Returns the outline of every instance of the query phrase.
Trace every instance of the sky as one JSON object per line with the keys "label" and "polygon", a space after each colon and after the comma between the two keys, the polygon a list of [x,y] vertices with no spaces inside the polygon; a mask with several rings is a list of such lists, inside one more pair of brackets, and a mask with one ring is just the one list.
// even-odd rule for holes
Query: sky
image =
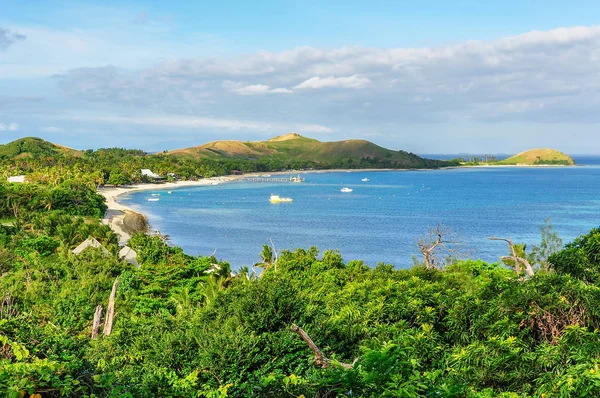
{"label": "sky", "polygon": [[0,0],[0,143],[31,135],[80,149],[118,146],[155,151],[192,146],[219,139],[263,140],[292,131],[324,141],[367,139],[385,147],[421,153],[512,153],[536,147],[552,147],[571,154],[600,154],[600,1],[510,0],[495,2],[467,0],[273,1],[93,1]]}

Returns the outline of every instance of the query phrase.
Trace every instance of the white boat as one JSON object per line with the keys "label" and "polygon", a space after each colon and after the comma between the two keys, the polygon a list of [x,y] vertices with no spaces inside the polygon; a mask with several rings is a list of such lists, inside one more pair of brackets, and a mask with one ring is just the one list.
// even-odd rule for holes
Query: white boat
{"label": "white boat", "polygon": [[154,202],[159,201],[159,198],[148,198],[147,201]]}
{"label": "white boat", "polygon": [[172,191],[169,191],[166,193],[171,194],[172,194]]}
{"label": "white boat", "polygon": [[295,176],[290,177],[290,181],[293,182],[298,183],[303,182],[306,180],[302,178],[301,178],[299,174],[296,178]]}
{"label": "white boat", "polygon": [[360,181],[364,182],[368,182],[371,180],[367,178],[364,178]]}
{"label": "white boat", "polygon": [[353,191],[352,189],[345,187],[341,189],[341,192],[348,193]]}
{"label": "white boat", "polygon": [[273,195],[273,193],[270,197],[270,202],[273,203],[291,202],[294,200],[291,198],[283,198],[278,195]]}
{"label": "white boat", "polygon": [[150,195],[154,196],[160,196],[160,194],[154,193]]}

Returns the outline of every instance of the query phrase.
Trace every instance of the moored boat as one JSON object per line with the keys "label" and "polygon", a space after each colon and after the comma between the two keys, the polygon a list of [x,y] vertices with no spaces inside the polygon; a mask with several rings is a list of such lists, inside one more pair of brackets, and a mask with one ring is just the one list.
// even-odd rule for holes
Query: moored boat
{"label": "moored boat", "polygon": [[291,198],[287,198],[283,197],[283,198],[278,195],[273,195],[273,193],[270,197],[270,202],[273,203],[291,202],[294,200]]}

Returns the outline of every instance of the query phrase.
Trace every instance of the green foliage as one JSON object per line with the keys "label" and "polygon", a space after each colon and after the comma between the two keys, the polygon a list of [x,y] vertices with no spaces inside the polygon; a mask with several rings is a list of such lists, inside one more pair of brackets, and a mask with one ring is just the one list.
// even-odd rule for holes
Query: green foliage
{"label": "green foliage", "polygon": [[[150,168],[162,175],[175,169],[183,179],[227,173],[230,169],[249,170],[289,167],[289,163],[273,157],[256,160],[189,160],[116,148],[87,152],[80,157],[61,155],[46,158],[22,157],[19,162],[2,163],[12,171],[37,169],[30,183],[0,185],[0,212],[14,221],[0,227],[0,391],[5,396],[184,397],[300,396],[413,397],[591,397],[600,395],[600,228],[560,248],[562,243],[548,222],[542,228],[542,242],[528,251],[525,246],[518,246],[519,253],[541,269],[529,279],[517,275],[505,264],[469,260],[450,263],[443,271],[418,267],[402,271],[383,263],[372,269],[359,260],[345,263],[338,251],[320,252],[314,247],[276,253],[270,245],[263,245],[260,265],[269,270],[258,277],[246,269],[233,276],[229,264],[214,257],[192,256],[167,243],[165,237],[135,234],[128,243],[138,254],[139,269],[117,259],[118,237],[98,220],[106,208],[94,187],[119,175],[139,182],[139,168]],[[90,340],[91,324],[97,305],[106,307],[115,277],[119,276],[113,334]],[[324,369],[313,365],[314,353],[290,327],[293,323],[302,327],[332,364]],[[75,257],[70,250],[92,235],[109,250],[110,256],[92,248]],[[370,158],[344,164],[360,167],[370,163]],[[290,142],[285,151],[295,151]]]}
{"label": "green foliage", "polygon": [[586,235],[579,237],[572,242],[565,245],[564,250],[550,256],[548,260],[553,266],[556,271],[563,274],[568,274],[576,278],[581,279],[589,283],[598,283],[600,280],[600,229],[594,229]]}

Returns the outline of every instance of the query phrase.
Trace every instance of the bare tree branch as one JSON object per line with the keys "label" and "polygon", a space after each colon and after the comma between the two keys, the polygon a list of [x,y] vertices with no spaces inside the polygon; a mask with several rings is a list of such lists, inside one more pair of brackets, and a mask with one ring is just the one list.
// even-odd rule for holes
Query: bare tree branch
{"label": "bare tree branch", "polygon": [[[336,363],[331,360],[332,359],[327,358],[312,340],[308,334],[301,328],[297,325],[293,324],[291,328],[296,333],[307,343],[309,347],[313,352],[315,356],[314,360],[314,364],[323,368],[328,368],[332,363]],[[339,362],[339,365],[346,369],[351,369],[359,359],[357,358],[350,364]]]}
{"label": "bare tree branch", "polygon": [[458,238],[452,229],[441,224],[437,224],[434,228],[429,227],[428,229],[427,236],[420,238],[417,244],[422,255],[424,264],[427,269],[441,269],[443,260],[439,260],[439,256],[444,254],[448,257],[456,257],[459,252],[458,248],[459,244]]}
{"label": "bare tree branch", "polygon": [[515,268],[515,272],[519,275],[521,274],[521,265],[523,265],[525,269],[525,272],[528,277],[532,277],[534,274],[533,268],[527,259],[518,255],[514,244],[511,239],[502,238],[494,237],[490,237],[489,240],[499,241],[503,241],[507,243],[511,252],[511,256],[505,256],[501,258],[504,260],[511,260],[514,264]]}

